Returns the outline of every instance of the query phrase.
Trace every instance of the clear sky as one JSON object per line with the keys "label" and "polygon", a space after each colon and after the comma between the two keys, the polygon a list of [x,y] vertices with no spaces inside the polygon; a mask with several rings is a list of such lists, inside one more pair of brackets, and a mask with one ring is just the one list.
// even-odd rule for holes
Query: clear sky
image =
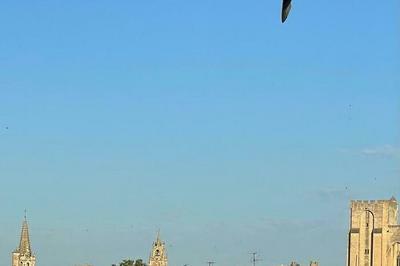
{"label": "clear sky", "polygon": [[264,0],[185,0],[57,1],[5,1],[0,8],[0,265],[9,265],[11,251],[17,246],[24,209],[28,209],[32,244],[38,258],[38,266],[70,266],[80,263],[108,266],[125,258],[147,258],[158,228],[166,241],[171,266],[204,266],[206,261],[215,260],[218,266],[245,266],[250,264],[250,252],[257,251],[260,255],[259,266],[274,266],[296,260],[306,265],[310,260],[319,260],[323,266],[345,265],[349,199],[384,199],[400,195],[400,61],[400,2],[396,0],[377,1],[345,0],[327,1],[293,0],[292,12],[284,25],[280,23],[280,1]]}

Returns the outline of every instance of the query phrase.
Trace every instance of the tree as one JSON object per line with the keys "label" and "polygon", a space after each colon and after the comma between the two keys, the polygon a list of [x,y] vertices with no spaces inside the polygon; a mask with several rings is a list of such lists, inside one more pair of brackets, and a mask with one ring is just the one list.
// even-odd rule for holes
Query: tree
{"label": "tree", "polygon": [[[126,259],[119,263],[119,266],[147,266],[147,264],[142,261],[144,260],[140,259],[138,259],[135,261],[130,259]],[[116,264],[112,264],[112,266],[117,266]]]}
{"label": "tree", "polygon": [[128,259],[123,260],[119,265],[122,266],[134,266],[135,264],[134,260]]}
{"label": "tree", "polygon": [[142,259],[137,259],[135,262],[134,266],[147,266],[146,263],[144,263]]}

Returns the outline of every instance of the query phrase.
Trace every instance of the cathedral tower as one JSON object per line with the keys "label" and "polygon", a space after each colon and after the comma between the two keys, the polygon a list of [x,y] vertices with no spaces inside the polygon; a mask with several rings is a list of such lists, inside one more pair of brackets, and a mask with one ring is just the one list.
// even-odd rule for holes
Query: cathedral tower
{"label": "cathedral tower", "polygon": [[160,235],[158,232],[156,241],[153,244],[152,249],[149,260],[149,266],[168,266],[168,262],[166,250],[165,245],[165,243],[161,241],[160,236]]}
{"label": "cathedral tower", "polygon": [[12,253],[12,266],[35,266],[36,259],[32,251],[30,242],[28,225],[26,217],[26,215],[22,225],[22,227],[20,241],[19,247]]}
{"label": "cathedral tower", "polygon": [[348,242],[348,266],[400,266],[400,226],[398,222],[398,204],[394,197],[389,200],[367,201],[352,201],[350,211],[350,226]]}

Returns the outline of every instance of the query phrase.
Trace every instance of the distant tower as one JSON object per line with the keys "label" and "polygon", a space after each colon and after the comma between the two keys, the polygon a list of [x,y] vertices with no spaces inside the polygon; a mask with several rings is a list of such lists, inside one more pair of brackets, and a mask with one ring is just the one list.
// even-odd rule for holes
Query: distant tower
{"label": "distant tower", "polygon": [[32,251],[30,242],[28,225],[26,215],[25,216],[22,226],[20,242],[19,246],[12,254],[12,266],[35,266],[36,259],[35,256]]}
{"label": "distant tower", "polygon": [[398,203],[394,197],[388,200],[366,201],[352,201],[350,211],[350,223],[348,243],[348,266],[400,266],[400,226],[398,222]]}
{"label": "distant tower", "polygon": [[149,260],[149,266],[168,266],[168,262],[166,250],[165,245],[165,243],[161,241],[160,237],[160,233],[158,232],[156,241],[153,244],[152,249]]}

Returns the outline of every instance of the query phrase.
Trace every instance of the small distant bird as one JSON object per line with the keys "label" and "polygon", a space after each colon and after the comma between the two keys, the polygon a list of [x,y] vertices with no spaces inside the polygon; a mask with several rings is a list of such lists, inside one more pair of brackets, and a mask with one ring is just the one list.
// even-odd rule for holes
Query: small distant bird
{"label": "small distant bird", "polygon": [[352,111],[353,105],[351,104],[348,105],[348,111],[347,109],[348,115],[348,120],[352,120]]}
{"label": "small distant bird", "polygon": [[291,1],[293,0],[283,0],[282,9],[282,15],[281,20],[282,18],[282,22],[283,24],[286,20],[290,12],[291,8]]}

